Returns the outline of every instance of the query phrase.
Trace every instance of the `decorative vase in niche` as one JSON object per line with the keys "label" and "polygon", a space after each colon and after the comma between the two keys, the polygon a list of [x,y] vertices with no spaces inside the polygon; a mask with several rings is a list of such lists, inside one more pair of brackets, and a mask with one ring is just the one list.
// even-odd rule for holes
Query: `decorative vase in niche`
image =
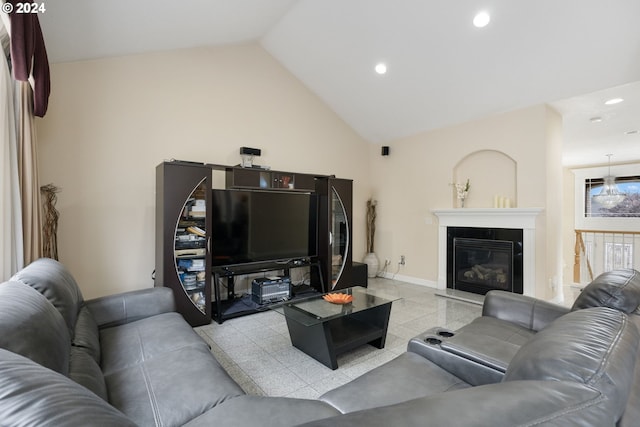
{"label": "decorative vase in niche", "polygon": [[367,274],[368,278],[375,278],[377,275],[379,266],[379,262],[377,257],[375,253],[369,252],[364,257],[363,261],[367,266]]}

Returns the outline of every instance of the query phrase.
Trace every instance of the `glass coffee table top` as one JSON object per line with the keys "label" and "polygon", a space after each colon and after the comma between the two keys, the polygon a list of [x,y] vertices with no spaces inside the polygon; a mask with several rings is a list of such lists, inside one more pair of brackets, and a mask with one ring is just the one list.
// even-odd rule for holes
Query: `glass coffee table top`
{"label": "glass coffee table top", "polygon": [[269,307],[273,310],[306,326],[310,326],[328,321],[393,302],[400,298],[387,296],[382,297],[371,291],[366,288],[358,286],[328,293],[330,294],[346,294],[352,296],[352,301],[344,304],[338,304],[326,301],[321,294],[305,299],[292,301]]}

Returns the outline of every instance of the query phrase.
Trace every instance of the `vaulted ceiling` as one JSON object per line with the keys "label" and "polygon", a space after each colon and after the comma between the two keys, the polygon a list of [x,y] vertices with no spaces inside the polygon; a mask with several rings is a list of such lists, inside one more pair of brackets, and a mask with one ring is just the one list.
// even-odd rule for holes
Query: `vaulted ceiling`
{"label": "vaulted ceiling", "polygon": [[[184,0],[172,2],[145,0],[59,0],[46,3],[47,10],[40,17],[51,62],[62,62],[180,48],[257,41],[363,137],[370,142],[392,143],[406,136],[547,102],[562,114],[565,128],[563,163],[568,166],[606,163],[606,153],[614,153],[613,162],[640,161],[640,60],[640,0],[535,0],[525,1],[503,0],[244,0]],[[476,28],[471,22],[481,9],[492,16],[486,28]],[[377,74],[373,67],[382,61],[387,67],[387,74]],[[624,102],[607,107],[603,102],[614,97],[624,98]]]}

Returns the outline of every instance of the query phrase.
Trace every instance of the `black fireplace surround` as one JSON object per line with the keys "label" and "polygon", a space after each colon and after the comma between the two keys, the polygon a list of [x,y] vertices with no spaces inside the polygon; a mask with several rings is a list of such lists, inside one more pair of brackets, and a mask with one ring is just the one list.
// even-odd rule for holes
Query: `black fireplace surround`
{"label": "black fireplace surround", "polygon": [[523,294],[523,229],[488,228],[474,227],[447,227],[447,288],[470,292],[484,295],[490,290],[496,289]]}

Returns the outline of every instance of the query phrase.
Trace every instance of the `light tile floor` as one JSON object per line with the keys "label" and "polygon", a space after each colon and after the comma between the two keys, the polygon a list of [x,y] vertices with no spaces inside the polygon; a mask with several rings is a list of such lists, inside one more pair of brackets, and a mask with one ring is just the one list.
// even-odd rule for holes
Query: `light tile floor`
{"label": "light tile floor", "polygon": [[368,371],[394,358],[405,351],[409,339],[432,327],[441,326],[456,330],[481,314],[481,306],[435,295],[435,289],[393,280],[377,278],[369,280],[369,288],[382,296],[387,295],[402,298],[393,302],[385,349],[379,349],[366,345],[338,357],[338,369],[332,370],[292,346],[284,317],[276,312],[268,311],[225,321],[222,325],[215,323],[194,329],[210,344],[213,353],[225,369],[246,392],[253,395],[286,396],[313,399],[334,388],[346,383]]}
{"label": "light tile floor", "polygon": [[[369,288],[382,296],[388,295],[402,298],[393,302],[385,349],[379,349],[366,345],[338,357],[338,369],[333,371],[292,346],[284,317],[276,312],[268,311],[225,321],[222,325],[214,323],[194,329],[210,344],[213,353],[225,369],[249,395],[287,396],[313,399],[349,381],[405,352],[408,341],[413,337],[430,328],[440,326],[456,330],[482,314],[480,305],[437,296],[435,289],[393,280],[377,278],[369,280]],[[565,305],[570,306],[580,290],[565,286]]]}

